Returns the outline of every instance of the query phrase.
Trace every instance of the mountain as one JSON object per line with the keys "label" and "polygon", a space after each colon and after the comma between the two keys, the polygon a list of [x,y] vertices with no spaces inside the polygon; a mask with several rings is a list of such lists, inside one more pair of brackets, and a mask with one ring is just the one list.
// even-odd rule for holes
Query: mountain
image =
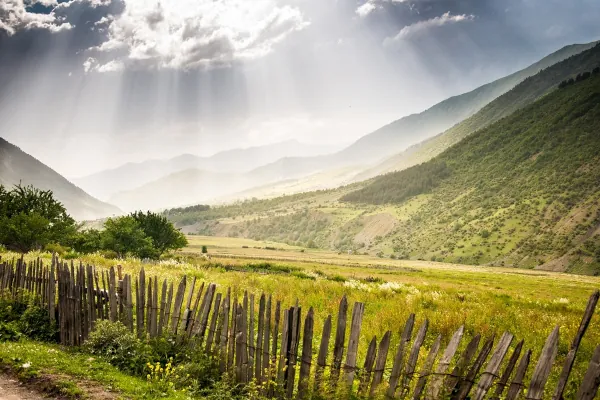
{"label": "mountain", "polygon": [[[538,74],[528,78],[511,90],[491,102],[475,114],[437,136],[413,146],[404,151],[357,175],[354,180],[359,181],[371,178],[388,172],[401,170],[430,159],[477,130],[485,127],[498,120],[531,103],[555,89],[561,81],[582,72],[589,71],[600,63],[600,43],[595,45],[543,70]],[[570,46],[566,48],[572,51],[574,47]],[[590,45],[582,45],[586,48]],[[570,52],[560,53],[564,55]]]}
{"label": "mountain", "polygon": [[55,198],[65,206],[69,214],[78,220],[96,219],[120,213],[119,209],[111,205],[98,200],[73,184],[52,169],[0,137],[0,184],[10,187],[16,184],[31,185],[43,190],[51,190],[54,194]]}
{"label": "mountain", "polygon": [[[335,189],[264,200],[247,201],[205,210],[184,209],[168,214],[172,221],[202,234],[244,237],[347,251],[365,252],[385,257],[542,269],[600,275],[600,60],[586,72],[597,71],[590,76],[581,73],[581,62],[587,63],[598,50],[594,48],[576,62],[572,58],[556,66],[577,81],[559,89],[560,82],[543,96],[523,107],[466,137],[430,160],[407,169]],[[543,70],[532,82],[547,72]]]}
{"label": "mountain", "polygon": [[110,201],[126,211],[143,210],[156,210],[171,207],[177,207],[206,202],[214,201],[214,199],[227,193],[237,192],[246,189],[248,184],[244,174],[215,172],[196,169],[187,169],[166,176],[131,190],[121,192],[111,196]]}
{"label": "mountain", "polygon": [[202,157],[186,154],[165,160],[150,160],[138,163],[129,163],[113,169],[103,171],[87,176],[73,179],[75,183],[93,195],[106,200],[117,193],[134,189],[167,176],[176,172],[192,169],[222,173],[233,173],[246,172],[265,164],[271,163],[282,157],[291,156],[305,156],[330,152],[331,148],[326,146],[316,146],[300,143],[294,140],[282,142],[263,146],[227,150],[208,157]]}
{"label": "mountain", "polygon": [[[446,130],[476,113],[493,100],[507,92],[524,80],[555,64],[595,46],[595,43],[569,45],[545,57],[541,60],[524,69],[485,85],[467,93],[449,98],[418,114],[406,116],[364,136],[346,148],[334,154],[315,157],[288,157],[262,167],[264,173],[284,179],[297,178],[328,169],[343,166],[375,163],[385,159]],[[361,179],[368,175],[360,175]]]}
{"label": "mountain", "polygon": [[270,169],[266,171],[260,168],[245,173],[225,172],[214,172],[192,168],[177,172],[148,183],[137,188],[117,193],[110,197],[109,202],[118,206],[125,211],[132,211],[142,209],[156,210],[175,207],[181,207],[199,203],[218,204],[231,201],[258,197],[265,198],[291,194],[309,190],[320,190],[334,187],[350,182],[357,172],[356,168],[347,168],[333,169],[296,179],[290,179],[286,180],[277,174],[272,174]]}
{"label": "mountain", "polygon": [[365,187],[345,195],[341,200],[355,203],[384,204],[401,204],[419,202],[418,210],[406,220],[399,223],[389,243],[398,253],[453,262],[489,263],[561,270],[569,269],[600,273],[600,61],[593,75],[564,88],[556,90],[536,102],[473,134],[426,163],[380,177]]}

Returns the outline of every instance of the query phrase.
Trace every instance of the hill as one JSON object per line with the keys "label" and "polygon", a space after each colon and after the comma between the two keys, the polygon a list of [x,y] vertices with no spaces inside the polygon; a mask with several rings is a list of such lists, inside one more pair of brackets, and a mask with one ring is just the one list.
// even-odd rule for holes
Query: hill
{"label": "hill", "polygon": [[270,240],[307,246],[374,254],[384,257],[547,269],[590,274],[600,274],[600,112],[600,73],[566,88],[552,90],[543,97],[469,136],[429,161],[409,169],[338,189],[243,203],[201,211],[180,210],[170,217],[181,226],[193,224],[195,231],[204,234]]}
{"label": "hill", "polygon": [[[277,176],[281,179],[297,178],[328,169],[351,165],[364,165],[377,163],[414,145],[441,133],[473,115],[493,100],[507,92],[526,79],[551,66],[593,47],[595,43],[569,45],[545,57],[541,60],[524,69],[463,94],[449,98],[418,114],[406,116],[364,136],[346,148],[336,153],[317,157],[288,157],[261,167],[261,174]],[[358,175],[357,182],[394,169],[381,169]],[[493,122],[492,117],[505,113],[495,114],[490,115],[486,114],[480,123],[487,124]],[[440,142],[436,147],[443,151],[449,144]],[[537,95],[532,93],[531,98],[535,99]],[[431,153],[423,152],[424,156]]]}
{"label": "hill", "polygon": [[31,185],[44,190],[51,190],[56,198],[65,206],[70,215],[79,220],[95,219],[121,213],[117,207],[100,201],[90,195],[41,162],[0,137],[0,184],[10,187],[20,182],[25,185]]}
{"label": "hill", "polygon": [[306,156],[329,152],[330,148],[323,146],[315,146],[300,143],[294,140],[262,146],[234,149],[221,152],[208,157],[201,157],[189,154],[184,154],[167,160],[149,160],[138,163],[129,163],[113,169],[103,171],[72,180],[78,185],[93,195],[108,201],[113,196],[120,192],[129,191],[158,180],[180,171],[192,169],[202,170],[207,172],[230,173],[238,173],[247,172],[266,164],[273,162],[282,157],[293,156]]}
{"label": "hill", "polygon": [[[555,89],[560,82],[578,74],[592,69],[600,63],[600,45],[583,45],[586,50],[575,54],[561,62],[555,64],[543,69],[537,74],[526,79],[511,90],[492,101],[475,114],[440,134],[430,139],[411,147],[403,152],[391,157],[380,164],[357,175],[355,181],[365,180],[388,172],[401,170],[430,159],[477,130],[483,128],[525,106],[531,103]],[[573,50],[582,48],[569,47],[558,53],[563,55],[574,54]]]}
{"label": "hill", "polygon": [[382,176],[363,188],[343,196],[342,201],[376,204],[403,204],[419,198],[422,204],[412,216],[398,225],[391,243],[396,252],[447,261],[527,266],[562,270],[566,268],[600,271],[600,67],[594,75],[571,86],[555,91],[529,106],[470,136],[430,161],[402,171]]}

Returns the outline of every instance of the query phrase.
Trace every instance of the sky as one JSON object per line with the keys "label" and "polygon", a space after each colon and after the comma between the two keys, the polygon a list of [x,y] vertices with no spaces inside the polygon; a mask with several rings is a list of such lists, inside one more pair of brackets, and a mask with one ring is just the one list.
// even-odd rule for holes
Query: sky
{"label": "sky", "polygon": [[452,95],[457,95],[516,71],[569,44],[600,40],[600,1],[591,0],[129,0],[0,0],[0,135],[68,177],[78,177],[130,161],[170,157],[185,153],[208,155],[224,149],[261,145],[295,138],[304,143],[343,146],[400,117],[423,110]]}

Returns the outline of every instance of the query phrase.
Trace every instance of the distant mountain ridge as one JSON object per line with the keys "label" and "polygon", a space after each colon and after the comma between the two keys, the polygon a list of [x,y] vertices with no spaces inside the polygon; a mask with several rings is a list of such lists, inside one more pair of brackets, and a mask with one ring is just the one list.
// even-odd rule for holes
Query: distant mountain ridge
{"label": "distant mountain ridge", "polygon": [[78,220],[96,219],[122,213],[117,207],[103,202],[93,197],[41,162],[4,139],[0,137],[0,184],[9,187],[20,183],[24,185],[32,185],[43,190],[51,190],[54,194],[55,198],[65,206],[69,214]]}
{"label": "distant mountain ridge", "polygon": [[319,171],[351,165],[376,163],[434,136],[441,133],[473,115],[490,102],[507,92],[527,78],[536,74],[540,71],[594,46],[596,42],[584,44],[577,44],[566,46],[524,69],[463,94],[451,97],[420,113],[406,116],[362,137],[349,146],[334,154],[314,157],[287,157],[261,167],[262,173],[283,179],[299,178]]}
{"label": "distant mountain ridge", "polygon": [[300,156],[317,154],[330,151],[328,146],[318,146],[300,143],[294,139],[268,145],[234,149],[223,151],[208,157],[203,157],[187,154],[164,160],[150,160],[138,163],[128,163],[113,169],[102,171],[88,176],[72,179],[75,183],[93,195],[104,200],[108,200],[117,193],[132,190],[180,171],[195,169],[211,172],[224,173],[238,173],[247,172],[260,166],[277,160],[282,157],[295,155]]}
{"label": "distant mountain ridge", "polygon": [[[353,181],[360,181],[393,171],[398,171],[428,160],[478,130],[483,128],[523,107],[527,106],[556,88],[561,81],[580,73],[591,70],[600,63],[600,44],[596,42],[586,45],[580,45],[588,48],[571,56],[560,62],[543,69],[540,73],[526,79],[509,91],[500,96],[485,106],[475,114],[436,136],[415,145],[385,160],[381,163],[357,175]],[[565,49],[573,49],[573,46],[569,46]]]}
{"label": "distant mountain ridge", "polygon": [[[288,184],[287,189],[300,191],[335,187],[319,180],[329,179],[339,185],[372,177],[358,172],[365,169],[369,162],[380,158],[383,150],[376,150],[375,146],[385,148],[385,152],[398,152],[394,149],[402,148],[407,140],[415,140],[424,134],[428,135],[443,132],[442,126],[450,127],[461,117],[475,113],[470,118],[474,119],[490,105],[484,105],[484,109],[477,111],[483,103],[498,96],[507,96],[515,104],[492,109],[493,113],[481,121],[480,126],[485,126],[501,116],[507,114],[506,110],[512,110],[530,103],[552,86],[545,82],[537,92],[528,86],[518,94],[522,99],[510,94],[513,84],[517,85],[539,71],[574,54],[580,54],[594,44],[568,46],[546,57],[542,60],[523,70],[462,95],[450,98],[421,113],[403,118],[360,139],[354,144],[337,153],[310,157],[283,157],[248,171],[239,172],[241,168],[221,165],[221,169],[212,169],[204,163],[192,158],[193,167],[177,171],[136,187],[133,178],[122,169],[115,169],[113,175],[106,175],[105,185],[114,189],[128,185],[125,189],[110,196],[108,201],[126,210],[142,209],[158,209],[183,206],[199,203],[213,203],[242,196],[246,193],[267,193],[264,186],[297,181],[299,185]],[[179,163],[176,168],[168,165],[177,163],[178,158],[159,163],[158,172],[162,173],[181,168],[186,163]],[[358,175],[353,179],[346,174],[334,174],[329,171],[348,169],[352,167],[357,170]],[[441,141],[439,147],[440,152],[456,141]],[[255,158],[250,164],[259,164],[255,154],[260,148],[245,155],[252,154]],[[458,140],[474,130],[470,129],[456,136]],[[244,151],[240,150],[236,160],[245,160]],[[232,157],[214,157],[216,163]],[[142,168],[142,172],[157,175],[152,169],[146,170]],[[429,159],[428,154],[424,153],[422,162]],[[273,150],[269,155],[272,159],[277,154]],[[270,157],[259,157],[265,163]],[[141,167],[148,167],[150,163],[142,163]],[[436,136],[429,141],[438,140]],[[310,176],[315,178],[311,183]],[[367,169],[367,174],[373,170]]]}

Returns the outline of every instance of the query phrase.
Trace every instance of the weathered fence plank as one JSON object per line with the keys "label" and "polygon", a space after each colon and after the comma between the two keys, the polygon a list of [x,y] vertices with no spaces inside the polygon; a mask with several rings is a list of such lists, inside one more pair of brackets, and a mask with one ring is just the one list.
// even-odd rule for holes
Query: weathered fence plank
{"label": "weathered fence plank", "polygon": [[416,400],[420,399],[424,389],[427,382],[427,379],[430,373],[438,353],[441,346],[441,335],[438,336],[433,344],[422,368],[413,394],[413,399]]}
{"label": "weathered fence plank", "polygon": [[541,400],[544,393],[544,389],[550,373],[553,364],[558,351],[559,329],[557,325],[548,338],[543,349],[531,379],[527,394],[528,399],[537,400]]}
{"label": "weathered fence plank", "polygon": [[576,354],[579,348],[582,339],[589,325],[597,305],[598,301],[600,298],[600,291],[596,290],[589,299],[581,322],[577,333],[571,345],[569,352],[566,356],[561,374],[559,378],[558,383],[553,396],[552,400],[561,400],[565,388],[573,366]]}
{"label": "weathered fence plank", "polygon": [[512,381],[510,385],[507,393],[506,400],[516,400],[524,386],[523,381],[529,365],[532,353],[529,349],[522,358],[517,369],[514,380]]}
{"label": "weathered fence plank", "polygon": [[600,346],[597,346],[595,350],[592,358],[590,362],[587,370],[577,394],[576,398],[579,400],[591,400],[595,398],[597,394],[600,383]]}
{"label": "weathered fence plank", "polygon": [[312,346],[314,323],[314,309],[311,307],[308,312],[305,320],[303,336],[301,362],[298,386],[298,399],[305,399],[308,395],[309,378],[312,362]]}
{"label": "weathered fence plank", "polygon": [[351,328],[349,339],[345,365],[346,373],[346,385],[350,388],[352,388],[355,375],[359,341],[364,313],[364,303],[355,302],[353,310]]}
{"label": "weathered fence plank", "polygon": [[391,331],[387,331],[384,335],[379,345],[378,353],[370,389],[370,396],[372,397],[376,394],[377,389],[382,381],[390,345],[391,337]]}
{"label": "weathered fence plank", "polygon": [[415,314],[411,314],[407,320],[396,352],[390,377],[388,389],[386,393],[386,398],[394,398],[398,383],[404,367],[404,355],[411,338],[415,320]]}

